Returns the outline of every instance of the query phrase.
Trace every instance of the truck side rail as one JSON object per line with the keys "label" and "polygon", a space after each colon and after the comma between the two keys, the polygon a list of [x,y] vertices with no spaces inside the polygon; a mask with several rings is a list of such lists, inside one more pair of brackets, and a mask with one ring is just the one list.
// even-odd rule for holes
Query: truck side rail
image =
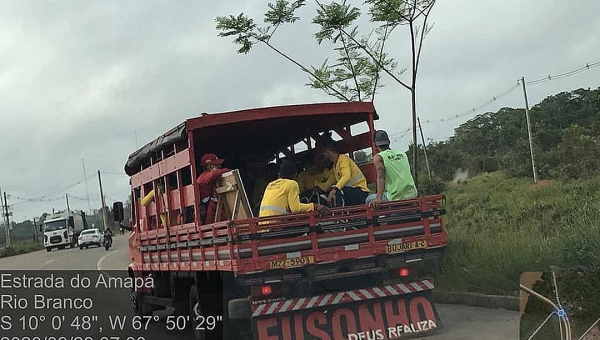
{"label": "truck side rail", "polygon": [[291,214],[270,218],[255,218],[222,222],[200,226],[189,224],[168,233],[163,229],[139,234],[139,250],[142,254],[142,266],[144,270],[221,270],[234,271],[240,275],[279,269],[298,267],[315,264],[324,264],[333,262],[417,251],[426,251],[447,246],[447,237],[441,218],[445,211],[442,204],[443,194],[401,201],[383,203],[379,209],[374,210],[364,205],[332,209],[330,213],[319,216],[318,213]]}

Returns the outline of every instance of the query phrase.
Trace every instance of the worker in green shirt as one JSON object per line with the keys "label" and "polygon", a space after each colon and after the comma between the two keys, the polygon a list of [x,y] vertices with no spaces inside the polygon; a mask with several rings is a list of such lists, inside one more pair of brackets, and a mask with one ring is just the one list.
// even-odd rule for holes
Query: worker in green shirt
{"label": "worker in green shirt", "polygon": [[377,193],[371,195],[366,199],[366,203],[373,208],[377,208],[381,202],[394,201],[415,198],[417,195],[417,190],[412,176],[410,167],[406,153],[402,152],[397,152],[390,149],[390,141],[386,132],[382,130],[377,130],[374,136],[374,142],[378,152],[373,158],[373,162],[376,168],[377,174]]}

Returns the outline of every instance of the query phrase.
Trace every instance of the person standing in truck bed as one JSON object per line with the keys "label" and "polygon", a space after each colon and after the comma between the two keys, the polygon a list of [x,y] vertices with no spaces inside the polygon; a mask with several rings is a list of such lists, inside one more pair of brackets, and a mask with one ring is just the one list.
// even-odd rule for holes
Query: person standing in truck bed
{"label": "person standing in truck bed", "polygon": [[222,214],[216,222],[216,212],[218,199],[215,190],[216,180],[222,175],[230,171],[228,168],[221,168],[224,160],[218,158],[215,154],[207,153],[202,156],[200,162],[204,170],[204,172],[198,177],[196,182],[199,186],[199,190],[201,205],[204,209],[204,213],[201,220],[203,224],[207,224],[221,221],[225,218]]}
{"label": "person standing in truck bed", "polygon": [[[150,205],[156,199],[160,200],[161,208],[164,209],[165,207],[162,194],[166,193],[165,192],[165,187],[161,179],[156,183],[156,187],[158,191],[158,195],[153,188],[141,201],[141,205],[145,207]],[[159,215],[162,223],[161,227],[165,228],[167,225],[167,217],[165,213],[160,213]],[[149,227],[152,229],[158,226],[151,221]],[[158,204],[157,207],[158,210]]]}
{"label": "person standing in truck bed", "polygon": [[337,146],[332,140],[323,147],[325,157],[333,163],[333,172],[336,182],[332,187],[328,197],[333,206],[348,206],[365,204],[366,199],[370,193],[365,176],[353,160],[348,156],[341,153]]}
{"label": "person standing in truck bed", "polygon": [[286,160],[282,162],[279,172],[279,178],[269,183],[265,191],[260,208],[259,217],[277,216],[286,214],[308,212],[317,210],[322,212],[326,210],[326,207],[313,203],[301,203],[300,199],[298,183],[294,180],[297,171],[295,164],[291,161]]}
{"label": "person standing in truck bed", "polygon": [[379,206],[381,202],[394,201],[415,198],[417,195],[417,190],[412,176],[410,167],[406,153],[402,152],[397,152],[390,149],[390,141],[386,132],[382,130],[377,130],[374,136],[374,142],[378,152],[373,158],[373,162],[376,168],[377,174],[377,193],[369,196],[365,202],[374,208]]}

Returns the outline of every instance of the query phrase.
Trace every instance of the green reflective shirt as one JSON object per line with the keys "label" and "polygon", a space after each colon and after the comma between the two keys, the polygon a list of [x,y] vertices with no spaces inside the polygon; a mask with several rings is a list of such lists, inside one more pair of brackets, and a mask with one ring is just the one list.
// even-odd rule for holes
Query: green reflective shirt
{"label": "green reflective shirt", "polygon": [[385,168],[385,189],[388,200],[393,201],[413,198],[417,196],[417,191],[411,173],[411,171],[407,156],[404,152],[396,152],[389,149],[380,152],[379,155],[382,157]]}

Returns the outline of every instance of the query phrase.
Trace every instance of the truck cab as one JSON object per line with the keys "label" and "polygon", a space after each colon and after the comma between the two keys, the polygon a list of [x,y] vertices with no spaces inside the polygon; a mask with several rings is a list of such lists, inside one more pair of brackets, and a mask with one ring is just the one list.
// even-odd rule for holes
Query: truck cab
{"label": "truck cab", "polygon": [[[377,152],[373,143],[374,123],[378,116],[372,103],[352,102],[280,106],[204,115],[189,119],[131,154],[125,166],[131,185],[131,209],[129,245],[131,263],[128,270],[131,277],[153,278],[157,288],[134,290],[130,299],[137,314],[145,315],[171,306],[177,315],[189,316],[196,339],[240,338],[240,330],[249,329],[254,339],[362,339],[373,338],[390,339],[435,331],[441,327],[431,297],[435,281],[419,269],[435,268],[447,245],[447,237],[441,216],[445,213],[442,195],[426,196],[408,200],[383,203],[379,209],[373,210],[365,204],[333,208],[327,213],[310,212],[277,216],[276,220],[258,217],[250,196],[271,164],[279,164],[283,159],[294,160],[302,170],[319,140],[330,137],[342,152],[355,160],[374,193],[376,179],[375,167],[370,160],[360,162],[354,158],[358,151],[373,155]],[[217,181],[218,206],[228,217],[224,220],[202,222],[203,211],[196,179],[202,171],[199,160],[206,153],[213,153],[226,160],[225,166],[232,170]],[[224,324],[219,332],[196,329],[197,322],[211,316],[222,315]],[[116,221],[123,222],[123,204],[117,201],[113,209]],[[141,205],[143,198],[158,192],[151,204]]]}
{"label": "truck cab", "polygon": [[43,224],[40,226],[40,230],[44,235],[44,247],[49,252],[55,248],[63,250],[67,247],[73,248],[77,246],[77,242],[80,232],[88,228],[84,211],[71,211],[70,215],[67,211],[58,211],[60,212],[55,212],[51,218],[45,220]]}

